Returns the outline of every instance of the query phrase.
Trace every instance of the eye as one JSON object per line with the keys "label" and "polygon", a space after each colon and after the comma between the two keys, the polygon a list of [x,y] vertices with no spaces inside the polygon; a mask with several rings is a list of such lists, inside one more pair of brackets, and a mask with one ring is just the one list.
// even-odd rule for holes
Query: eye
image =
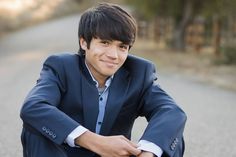
{"label": "eye", "polygon": [[129,46],[130,45],[122,44],[119,46],[121,50],[125,51],[128,50]]}
{"label": "eye", "polygon": [[107,45],[107,47],[110,43],[110,41],[106,40],[101,40],[101,42],[103,45]]}

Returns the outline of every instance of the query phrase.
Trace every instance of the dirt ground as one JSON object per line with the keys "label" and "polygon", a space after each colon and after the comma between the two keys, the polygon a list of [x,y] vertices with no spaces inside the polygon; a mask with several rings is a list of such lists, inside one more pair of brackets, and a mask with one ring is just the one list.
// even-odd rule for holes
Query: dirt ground
{"label": "dirt ground", "polygon": [[228,65],[220,63],[219,64],[219,60],[221,60],[207,50],[200,53],[192,52],[188,51],[183,53],[179,52],[175,52],[172,50],[161,49],[156,43],[152,42],[148,42],[144,40],[138,40],[131,51],[140,56],[142,56],[153,61],[157,66],[159,71],[164,72],[172,72],[181,75],[185,75],[190,78],[195,80],[212,84],[223,88],[230,89],[236,91],[236,65]]}

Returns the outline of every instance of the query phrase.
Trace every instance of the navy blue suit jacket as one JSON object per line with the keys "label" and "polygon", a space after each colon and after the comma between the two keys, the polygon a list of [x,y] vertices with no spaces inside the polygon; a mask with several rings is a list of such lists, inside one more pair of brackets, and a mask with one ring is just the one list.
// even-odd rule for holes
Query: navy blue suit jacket
{"label": "navy blue suit jacket", "polygon": [[[74,148],[70,147],[64,142],[66,138],[74,129],[80,125],[84,126],[91,131],[95,132],[96,121],[98,114],[98,92],[94,83],[84,63],[84,57],[77,54],[62,54],[50,56],[45,62],[36,85],[29,93],[24,102],[21,112],[21,117],[23,121],[22,141],[24,157],[81,157],[88,157],[96,156],[96,154],[83,148]],[[176,157],[181,157],[184,151],[183,132],[186,119],[186,115],[176,104],[171,97],[166,94],[156,82],[156,76],[155,69],[152,63],[146,60],[133,56],[129,55],[124,64],[115,74],[110,87],[105,113],[104,120],[101,129],[101,134],[106,136],[113,135],[123,135],[130,139],[132,126],[135,120],[138,116],[145,116],[148,122],[148,125],[141,138],[154,143],[162,148],[164,152],[163,156]]]}

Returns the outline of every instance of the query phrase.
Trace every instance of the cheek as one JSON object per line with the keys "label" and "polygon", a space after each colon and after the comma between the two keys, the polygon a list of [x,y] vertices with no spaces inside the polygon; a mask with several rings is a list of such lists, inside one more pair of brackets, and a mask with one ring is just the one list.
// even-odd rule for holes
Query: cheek
{"label": "cheek", "polygon": [[128,54],[121,54],[119,58],[120,58],[120,62],[123,64],[127,58]]}

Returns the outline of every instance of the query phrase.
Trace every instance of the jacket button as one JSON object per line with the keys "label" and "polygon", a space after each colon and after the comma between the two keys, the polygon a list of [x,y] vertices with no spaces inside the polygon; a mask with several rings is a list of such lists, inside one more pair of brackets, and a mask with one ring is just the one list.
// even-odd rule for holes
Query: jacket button
{"label": "jacket button", "polygon": [[175,137],[174,142],[177,143],[179,142],[177,137],[176,139]]}
{"label": "jacket button", "polygon": [[52,136],[53,132],[51,131],[49,131],[49,135]]}
{"label": "jacket button", "polygon": [[54,140],[56,138],[56,134],[53,134],[52,137]]}
{"label": "jacket button", "polygon": [[173,143],[172,143],[170,147],[172,151],[173,150],[174,150],[176,145]]}
{"label": "jacket button", "polygon": [[46,131],[47,135],[49,133],[49,129],[46,129],[45,133]]}

